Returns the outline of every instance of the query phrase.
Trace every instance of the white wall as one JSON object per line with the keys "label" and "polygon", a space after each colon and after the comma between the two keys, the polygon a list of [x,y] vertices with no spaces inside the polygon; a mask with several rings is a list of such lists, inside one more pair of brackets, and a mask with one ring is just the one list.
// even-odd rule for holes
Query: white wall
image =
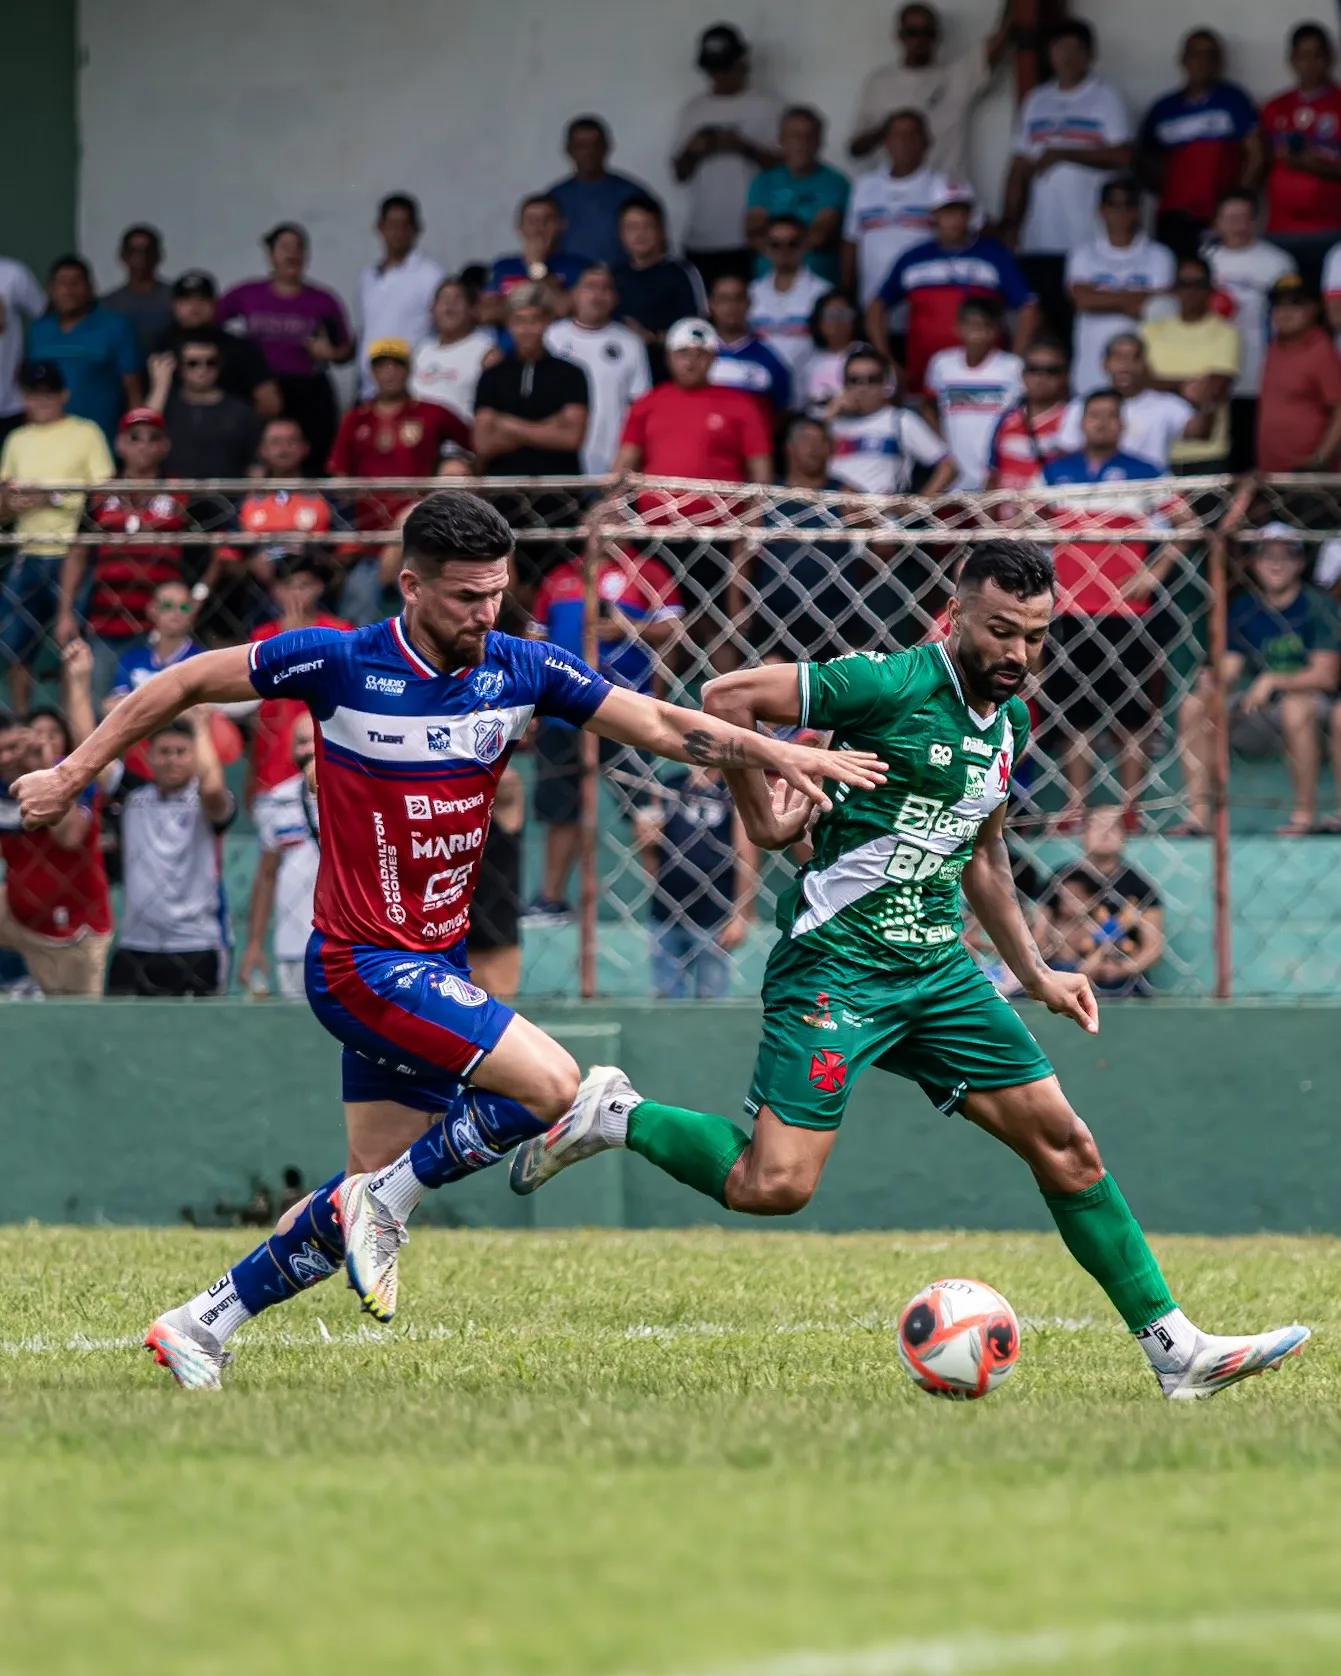
{"label": "white wall", "polygon": [[[226,283],[262,270],[258,236],[278,218],[303,221],[314,237],[313,275],[348,296],[375,246],[369,227],[377,197],[396,188],[417,193],[427,216],[424,247],[452,267],[508,249],[515,200],[564,174],[560,135],[566,118],[588,108],[606,116],[617,137],[615,166],[646,180],[674,206],[679,202],[665,163],[678,105],[702,86],[691,60],[696,32],[725,14],[755,43],[755,80],[785,98],[813,102],[832,119],[830,160],[838,163],[859,81],[868,68],[890,56],[890,0],[558,0],[211,0],[204,6],[164,0],[82,0],[80,239],[102,283],[113,281],[118,233],[131,220],[150,219],[166,234],[168,272],[203,264]],[[1089,0],[1080,7],[1101,31],[1102,71],[1124,89],[1136,109],[1177,80],[1171,64],[1179,34],[1194,22],[1214,21],[1231,42],[1233,73],[1261,95],[1282,85],[1282,35],[1298,13],[1290,0],[1221,0],[1197,14],[1194,0]],[[1009,76],[1004,74],[974,123],[974,176],[990,200],[1000,193],[1010,119]],[[984,33],[996,0],[965,0],[947,6],[950,50]]]}

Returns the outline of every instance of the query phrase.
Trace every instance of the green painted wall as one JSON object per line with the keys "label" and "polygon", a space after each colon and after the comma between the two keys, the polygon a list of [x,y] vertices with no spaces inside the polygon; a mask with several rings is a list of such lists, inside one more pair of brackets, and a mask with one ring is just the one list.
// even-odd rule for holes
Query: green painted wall
{"label": "green painted wall", "polygon": [[77,102],[77,24],[75,0],[0,0],[0,36],[4,43],[4,97],[0,101],[0,229],[0,253],[26,261],[41,278],[54,257],[76,248],[78,149]]}
{"label": "green painted wall", "polygon": [[[313,1183],[341,1167],[338,1051],[304,1010],[279,1003],[133,1003],[12,1005],[1,1009],[0,1220],[172,1222],[187,1205],[208,1221],[215,1201],[242,1202],[254,1171],[273,1184],[291,1162]],[[1341,1158],[1332,1090],[1341,1009],[1325,1006],[1231,1006],[1133,1003],[1107,1006],[1099,1039],[1029,1009],[1029,1018],[1142,1220],[1160,1232],[1341,1231]],[[856,1088],[842,1136],[816,1200],[792,1225],[825,1230],[956,1227],[1043,1228],[1049,1220],[1024,1168],[969,1124],[937,1114],[911,1084],[873,1072]],[[752,1061],[758,1014],[753,1002],[713,1006],[612,1004],[534,1009],[583,1064],[617,1058],[643,1092],[737,1114]],[[530,1201],[513,1199],[499,1170],[433,1196],[432,1220],[517,1226],[574,1222],[650,1226],[737,1221],[630,1155],[618,1155],[573,1172]]]}

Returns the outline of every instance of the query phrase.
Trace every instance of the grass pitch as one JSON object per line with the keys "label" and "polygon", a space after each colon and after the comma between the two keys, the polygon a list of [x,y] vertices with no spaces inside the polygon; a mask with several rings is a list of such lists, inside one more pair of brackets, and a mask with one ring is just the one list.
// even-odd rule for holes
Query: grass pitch
{"label": "grass pitch", "polygon": [[[361,1330],[346,1290],[332,1282],[237,1334],[238,1366],[222,1395],[182,1394],[133,1346],[152,1314],[209,1281],[246,1248],[245,1234],[0,1230],[0,1671],[195,1676],[303,1676],[345,1669],[486,1676],[881,1676],[1041,1669],[1150,1675],[1341,1670],[1341,1244],[1322,1240],[1158,1241],[1176,1296],[1208,1328],[1257,1328],[1300,1318],[1316,1328],[1302,1359],[1205,1404],[1169,1406],[1098,1292],[1048,1237],[420,1233],[405,1257],[402,1317],[383,1333]],[[899,1370],[891,1321],[907,1295],[940,1274],[974,1274],[1002,1288],[1027,1322],[1019,1368],[1001,1391],[977,1405],[941,1404],[917,1392]]]}

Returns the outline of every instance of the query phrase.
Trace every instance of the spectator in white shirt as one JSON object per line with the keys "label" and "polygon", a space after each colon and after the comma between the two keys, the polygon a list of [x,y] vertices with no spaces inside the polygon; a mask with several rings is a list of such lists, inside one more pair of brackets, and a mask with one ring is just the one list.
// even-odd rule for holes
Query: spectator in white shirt
{"label": "spectator in white shirt", "polygon": [[895,495],[911,489],[917,466],[931,470],[922,492],[930,497],[942,493],[955,479],[959,467],[940,437],[917,413],[893,403],[895,385],[890,361],[871,347],[858,344],[846,359],[843,386],[825,411],[834,447],[830,470],[833,478],[862,494]]}
{"label": "spectator in white shirt", "polygon": [[1097,198],[1107,176],[1130,168],[1133,154],[1132,131],[1127,109],[1117,91],[1091,74],[1096,42],[1091,27],[1082,20],[1073,18],[1061,21],[1050,34],[1048,50],[1053,79],[1032,90],[1021,104],[1005,193],[1003,233],[1021,253],[1021,264],[1053,332],[1069,342],[1072,323],[1064,273],[1066,253],[1095,237]]}
{"label": "spectator in white shirt", "polygon": [[634,331],[612,319],[618,298],[609,268],[594,265],[582,275],[572,291],[572,311],[569,317],[552,323],[545,332],[545,345],[552,354],[581,366],[587,374],[590,402],[587,428],[580,454],[582,470],[586,475],[606,475],[613,465],[628,408],[634,400],[652,387],[646,347]]}
{"label": "spectator in white shirt", "polygon": [[1256,236],[1256,199],[1252,192],[1238,188],[1222,196],[1211,228],[1215,242],[1206,251],[1216,289],[1231,297],[1235,305],[1234,323],[1240,334],[1241,366],[1230,401],[1230,471],[1236,474],[1251,470],[1255,463],[1257,400],[1266,345],[1270,308],[1268,299],[1271,288],[1280,277],[1295,272],[1295,259],[1277,246]]}
{"label": "spectator in white shirt", "polygon": [[[1103,362],[1108,385],[1122,397],[1120,451],[1152,462],[1163,471],[1169,471],[1173,446],[1180,440],[1203,440],[1210,435],[1214,412],[1202,413],[1181,395],[1155,387],[1142,338],[1135,332],[1124,332],[1110,340]],[[1085,445],[1082,424],[1085,400],[1078,398],[1069,403],[1060,432],[1062,452],[1077,452]]]}
{"label": "spectator in white shirt", "polygon": [[433,299],[431,314],[434,334],[418,344],[413,353],[409,390],[412,397],[451,409],[468,422],[473,419],[476,388],[481,372],[502,358],[494,334],[478,324],[475,312],[477,297],[472,287],[455,277],[442,281]]}
{"label": "spectator in white shirt", "polygon": [[675,179],[688,187],[688,213],[684,230],[685,257],[698,269],[707,290],[719,275],[728,273],[748,281],[754,268],[745,228],[748,190],[756,172],[781,160],[777,144],[781,106],[773,96],[749,89],[749,47],[739,31],[729,24],[717,24],[704,31],[699,42],[697,67],[708,76],[712,90],[687,101],[679,114],[672,163]]}
{"label": "spectator in white shirt", "polygon": [[1141,320],[1152,295],[1170,290],[1175,276],[1175,258],[1168,248],[1151,240],[1141,229],[1141,190],[1135,178],[1123,175],[1106,181],[1100,193],[1099,218],[1104,229],[1097,237],[1072,249],[1066,260],[1065,275],[1068,295],[1076,312],[1072,366],[1073,390],[1081,398],[1108,383],[1102,360],[1109,340]]}
{"label": "spectator in white shirt", "polygon": [[1002,310],[994,299],[968,297],[959,307],[957,319],[960,346],[941,350],[932,356],[924,380],[926,417],[943,438],[960,469],[954,487],[968,491],[981,491],[987,480],[991,442],[1001,415],[1017,403],[1023,393],[1023,363],[1021,357],[999,348],[1003,319]]}
{"label": "spectator in white shirt", "polygon": [[856,339],[856,310],[842,290],[828,290],[816,303],[810,321],[811,353],[806,363],[798,404],[811,417],[820,417],[827,405],[842,387],[846,358]]}
{"label": "spectator in white shirt", "polygon": [[0,256],[0,445],[10,432],[25,422],[24,406],[17,382],[17,374],[23,359],[25,325],[47,312],[47,296],[30,269],[22,261]]}
{"label": "spectator in white shirt", "polygon": [[806,231],[803,223],[792,215],[778,215],[770,221],[764,250],[771,268],[749,285],[749,326],[787,366],[791,374],[794,405],[800,407],[803,374],[813,350],[810,329],[811,317],[819,300],[830,290],[826,282],[805,265]]}
{"label": "spectator in white shirt", "polygon": [[127,794],[120,819],[125,903],[107,984],[108,994],[151,996],[205,996],[219,993],[227,983],[226,951],[230,942],[222,875],[221,837],[237,813],[211,736],[209,710],[201,707],[167,724],[147,742],[151,782]]}
{"label": "spectator in white shirt", "polygon": [[364,269],[359,281],[359,398],[367,401],[376,393],[366,350],[371,343],[384,338],[399,339],[413,345],[428,335],[433,298],[445,275],[441,265],[415,248],[422,229],[418,200],[408,194],[387,195],[380,204],[376,230],[383,247],[383,260]]}
{"label": "spectator in white shirt", "polygon": [[879,66],[868,75],[860,94],[848,146],[850,156],[864,159],[880,145],[891,113],[909,109],[919,111],[928,121],[931,139],[930,166],[956,178],[966,178],[970,111],[989,87],[993,74],[1010,50],[1013,32],[1013,0],[1005,0],[994,33],[945,65],[935,62],[942,34],[939,14],[932,5],[913,0],[901,8],[895,20],[895,39],[902,50],[902,62]]}
{"label": "spectator in white shirt", "polygon": [[265,941],[271,935],[277,993],[284,1001],[305,1001],[304,969],[306,946],[312,930],[313,897],[320,856],[316,801],[311,773],[315,755],[313,717],[305,711],[293,723],[290,746],[296,772],[290,779],[280,782],[255,812],[260,851],[249,908],[248,937],[239,966],[239,981],[256,995],[270,990]]}
{"label": "spectator in white shirt", "polygon": [[[890,166],[857,178],[849,201],[841,262],[841,287],[865,308],[904,251],[932,237],[932,199],[945,183],[943,176],[927,164],[929,126],[920,111],[906,110],[893,113],[887,123],[883,142]],[[901,330],[901,322],[891,319],[892,330]]]}

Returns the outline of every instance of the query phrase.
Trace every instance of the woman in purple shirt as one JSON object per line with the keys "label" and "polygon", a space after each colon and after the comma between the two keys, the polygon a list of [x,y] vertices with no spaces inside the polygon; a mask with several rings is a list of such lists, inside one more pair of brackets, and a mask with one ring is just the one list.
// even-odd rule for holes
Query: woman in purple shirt
{"label": "woman in purple shirt", "polygon": [[261,347],[282,393],[285,414],[298,421],[308,442],[311,460],[317,471],[325,471],[337,425],[337,409],[327,367],[348,362],[354,356],[354,344],[342,303],[332,291],[306,281],[305,272],[310,245],[304,228],[291,222],[274,227],[262,240],[270,256],[270,276],[233,285],[218,301],[217,318],[224,327],[237,320]]}

